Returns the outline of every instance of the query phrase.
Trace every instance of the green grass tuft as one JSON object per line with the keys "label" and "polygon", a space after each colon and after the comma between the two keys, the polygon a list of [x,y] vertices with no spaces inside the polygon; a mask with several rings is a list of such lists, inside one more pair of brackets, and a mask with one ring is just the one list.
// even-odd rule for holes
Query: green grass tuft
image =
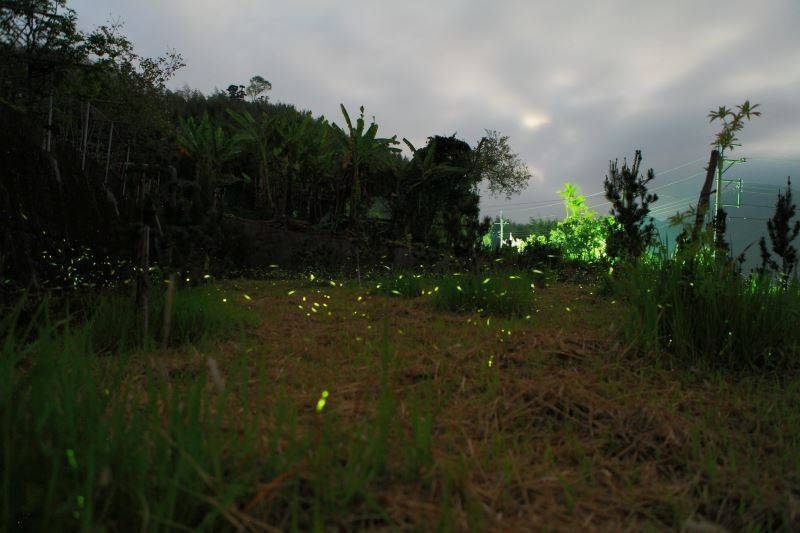
{"label": "green grass tuft", "polygon": [[436,279],[429,276],[417,273],[405,273],[394,276],[386,276],[379,278],[375,281],[371,292],[378,294],[385,294],[391,296],[413,297],[424,296],[436,286]]}
{"label": "green grass tuft", "polygon": [[621,295],[628,303],[627,321],[623,328],[629,340],[639,351],[666,357],[670,364],[679,363],[716,369],[759,370],[780,370],[798,366],[800,357],[800,285],[795,281],[783,287],[768,279],[755,277],[749,278],[713,265],[690,268],[675,261],[667,261],[662,264],[643,264],[630,269],[620,278],[618,285]]}
{"label": "green grass tuft", "polygon": [[534,282],[533,277],[524,273],[514,274],[487,273],[486,275],[465,274],[449,276],[440,280],[432,295],[432,303],[436,309],[459,312],[480,312],[486,314],[504,316],[520,316],[529,313],[533,305]]}
{"label": "green grass tuft", "polygon": [[[169,334],[165,344],[170,347],[198,342],[207,337],[213,337],[233,334],[244,326],[254,322],[253,313],[243,304],[242,295],[221,289],[213,284],[176,289],[173,298]],[[122,352],[144,345],[150,346],[164,343],[164,321],[166,293],[163,289],[153,289],[150,294],[148,310],[149,316],[148,338],[141,339],[141,320],[132,294],[113,294],[100,296],[94,305],[93,311],[84,325],[89,336],[92,350],[99,353]]]}

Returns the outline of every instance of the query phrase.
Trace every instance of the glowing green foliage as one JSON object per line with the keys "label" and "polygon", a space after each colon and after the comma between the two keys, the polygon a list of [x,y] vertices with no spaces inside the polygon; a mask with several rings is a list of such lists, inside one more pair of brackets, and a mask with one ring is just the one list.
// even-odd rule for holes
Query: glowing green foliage
{"label": "glowing green foliage", "polygon": [[590,263],[599,261],[606,258],[606,239],[609,229],[613,223],[613,219],[609,217],[603,218],[598,218],[596,213],[587,206],[584,197],[580,195],[580,188],[565,182],[564,189],[558,192],[564,200],[565,208],[567,214],[564,220],[560,221],[555,228],[551,231],[547,242],[560,248],[565,258]]}

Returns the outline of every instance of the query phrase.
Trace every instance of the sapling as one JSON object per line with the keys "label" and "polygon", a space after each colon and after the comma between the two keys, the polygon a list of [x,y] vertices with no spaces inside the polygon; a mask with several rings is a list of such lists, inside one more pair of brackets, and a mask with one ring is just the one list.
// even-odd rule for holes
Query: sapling
{"label": "sapling", "polygon": [[617,161],[610,162],[609,172],[604,181],[605,196],[612,205],[611,213],[616,222],[609,231],[607,242],[607,254],[615,258],[622,258],[635,261],[652,241],[655,231],[653,220],[648,218],[651,203],[658,200],[658,195],[647,192],[647,185],[655,176],[652,168],[643,176],[638,173],[642,157],[640,150],[636,150],[631,168],[624,159],[621,170]]}
{"label": "sapling", "polygon": [[796,268],[798,259],[797,250],[791,243],[800,234],[800,220],[796,220],[792,226],[792,221],[796,213],[796,207],[792,198],[791,180],[787,177],[787,187],[785,195],[779,192],[773,216],[767,222],[767,227],[773,253],[780,258],[780,264],[772,258],[770,251],[768,251],[765,238],[761,238],[759,242],[762,261],[761,271],[771,270],[778,273],[784,280],[788,280]]}

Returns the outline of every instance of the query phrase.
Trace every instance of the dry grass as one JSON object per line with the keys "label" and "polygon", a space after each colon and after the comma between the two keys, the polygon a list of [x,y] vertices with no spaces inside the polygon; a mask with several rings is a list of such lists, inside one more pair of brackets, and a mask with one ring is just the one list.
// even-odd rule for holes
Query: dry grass
{"label": "dry grass", "polygon": [[[385,463],[368,481],[371,502],[357,497],[321,521],[338,529],[548,530],[553,531],[679,529],[690,531],[797,529],[800,525],[800,389],[798,379],[733,381],[709,374],[661,370],[626,355],[626,348],[613,338],[616,302],[595,296],[591,287],[561,285],[538,290],[531,319],[510,319],[436,312],[423,298],[407,299],[368,294],[366,287],[307,285],[298,282],[229,282],[227,289],[248,295],[261,323],[253,336],[219,344],[212,352],[228,391],[226,426],[232,447],[246,434],[262,434],[263,454],[284,454],[286,469],[253,485],[249,496],[229,510],[244,529],[292,528],[280,509],[294,491],[313,492],[325,461],[347,463],[347,446],[327,452],[313,445],[295,452],[278,411],[287,406],[297,414],[295,433],[317,444],[324,434],[342,443],[371,439],[364,428],[379,415],[384,377],[393,401],[391,428],[385,451]],[[201,354],[190,348],[151,355],[132,376],[156,373],[173,388],[209,373]],[[321,414],[314,409],[322,391],[330,391]],[[219,395],[220,384],[208,379],[207,395]],[[258,457],[239,467],[245,470],[258,468]],[[388,339],[389,362],[378,355]]]}
{"label": "dry grass", "polygon": [[[356,287],[299,286],[288,282],[238,282],[231,287],[250,295],[261,322],[254,339],[233,343],[218,354],[223,373],[237,374],[226,382],[237,389],[232,418],[242,425],[255,424],[267,435],[278,398],[285,398],[299,411],[298,432],[309,434],[319,430],[320,417],[330,417],[344,437],[375,414],[380,393],[381,369],[376,351],[387,331],[392,354],[388,382],[396,402],[394,425],[398,434],[410,436],[423,404],[431,411],[430,462],[422,461],[415,472],[403,471],[406,439],[389,439],[386,470],[369,488],[386,515],[371,518],[363,505],[355,502],[334,525],[345,528],[430,529],[437,525],[452,529],[528,530],[533,527],[555,531],[664,529],[707,530],[712,527],[769,529],[799,526],[797,418],[773,428],[774,415],[799,400],[797,385],[736,383],[658,370],[624,357],[625,348],[611,338],[615,303],[593,296],[589,287],[557,286],[538,291],[537,310],[529,320],[435,313],[423,298],[401,299],[369,294]],[[300,461],[294,468],[256,487],[246,511],[268,523],[271,517],[259,517],[260,506],[281,492],[288,478],[295,478],[301,488],[315,476],[309,461]],[[165,363],[167,376],[191,376],[200,370],[198,359],[184,358],[185,370],[173,360]],[[330,393],[322,415],[313,409],[323,389]]]}

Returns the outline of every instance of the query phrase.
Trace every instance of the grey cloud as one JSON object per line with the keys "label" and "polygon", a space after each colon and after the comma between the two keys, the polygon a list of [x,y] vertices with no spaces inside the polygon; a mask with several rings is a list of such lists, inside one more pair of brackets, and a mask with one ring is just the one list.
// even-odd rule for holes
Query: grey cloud
{"label": "grey cloud", "polygon": [[[404,2],[304,0],[291,1],[129,0],[72,0],[87,27],[102,22],[110,12],[127,20],[126,32],[145,55],[156,55],[171,45],[183,53],[189,66],[176,77],[175,88],[185,83],[207,92],[258,73],[273,82],[273,99],[289,102],[338,122],[340,101],[352,110],[363,104],[368,114],[376,116],[384,135],[398,134],[421,144],[428,135],[454,133],[474,143],[487,127],[510,135],[513,146],[537,174],[527,191],[510,201],[487,197],[486,206],[507,205],[506,212],[517,220],[559,214],[559,207],[525,207],[518,204],[551,200],[565,179],[575,182],[587,193],[600,191],[609,159],[631,157],[635,148],[644,150],[645,164],[659,172],[707,155],[716,126],[707,124],[706,113],[721,104],[734,105],[747,98],[762,104],[764,115],[742,131],[743,152],[800,157],[800,32],[800,4],[795,0],[763,1],[754,10],[752,0],[647,2],[615,0],[600,2],[573,0],[557,2],[449,0]],[[662,191],[673,198],[696,194],[697,183],[686,182]],[[657,179],[663,184],[696,172],[699,164]],[[549,119],[532,130],[522,124],[527,113]],[[486,207],[486,214],[495,215],[500,207]]]}

